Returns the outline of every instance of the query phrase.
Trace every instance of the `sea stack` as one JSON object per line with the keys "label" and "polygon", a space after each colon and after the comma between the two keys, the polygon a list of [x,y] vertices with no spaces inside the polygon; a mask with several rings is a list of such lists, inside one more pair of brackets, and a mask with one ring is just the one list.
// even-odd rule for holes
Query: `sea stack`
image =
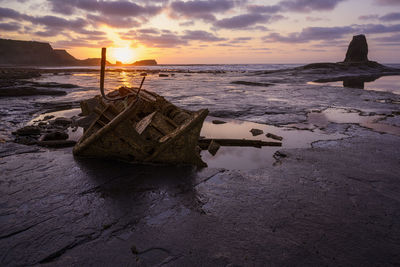
{"label": "sea stack", "polygon": [[353,36],[353,38],[349,45],[344,62],[350,63],[357,62],[368,62],[368,46],[367,41],[365,35],[356,35],[358,36]]}

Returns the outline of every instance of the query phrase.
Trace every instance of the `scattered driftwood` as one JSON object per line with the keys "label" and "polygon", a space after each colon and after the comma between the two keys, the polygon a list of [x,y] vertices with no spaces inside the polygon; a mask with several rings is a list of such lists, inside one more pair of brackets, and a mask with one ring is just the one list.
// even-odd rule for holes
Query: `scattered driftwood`
{"label": "scattered driftwood", "polygon": [[201,139],[197,142],[202,150],[207,150],[211,143],[213,141],[217,143],[221,146],[229,146],[248,147],[255,147],[260,148],[264,146],[282,146],[282,142],[270,142],[259,140],[238,139],[223,139],[203,138],[205,139]]}
{"label": "scattered driftwood", "polygon": [[283,139],[283,137],[270,133],[268,133],[267,132],[266,137],[277,140],[282,141]]}

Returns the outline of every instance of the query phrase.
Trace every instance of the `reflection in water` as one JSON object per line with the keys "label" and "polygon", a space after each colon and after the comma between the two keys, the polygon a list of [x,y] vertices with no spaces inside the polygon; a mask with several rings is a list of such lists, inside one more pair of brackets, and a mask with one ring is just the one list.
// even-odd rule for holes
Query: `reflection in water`
{"label": "reflection in water", "polygon": [[[313,131],[307,130],[296,130],[292,128],[279,127],[255,123],[230,119],[222,119],[228,123],[222,124],[213,124],[211,121],[219,118],[208,117],[204,123],[202,128],[201,135],[210,138],[220,138],[247,139],[269,141],[276,141],[265,136],[268,132],[283,137],[282,147],[264,147],[260,148],[248,147],[221,147],[214,157],[207,151],[202,151],[202,159],[212,168],[241,169],[253,169],[271,167],[275,160],[273,156],[276,151],[288,148],[307,148],[311,147],[311,143],[320,140],[333,140],[346,137],[345,135],[337,134],[327,134],[317,129]],[[254,137],[250,131],[253,128],[264,130],[264,134]]]}
{"label": "reflection in water", "polygon": [[380,122],[386,117],[381,115],[367,116],[362,116],[357,112],[353,111],[349,111],[345,109],[329,108],[321,112],[311,112],[307,114],[307,121],[304,123],[288,125],[293,127],[306,128],[312,130],[319,128],[323,128],[327,127],[330,123],[347,124],[357,124],[363,127],[368,128],[374,131],[378,132],[391,134],[395,135],[400,136],[400,127]]}
{"label": "reflection in water", "polygon": [[309,82],[309,84],[319,85],[323,84],[332,86],[352,88],[362,89],[374,91],[390,92],[396,94],[400,94],[400,74],[395,76],[385,76],[381,77],[377,76],[367,77],[361,77],[347,78],[331,82]]}
{"label": "reflection in water", "polygon": [[354,78],[347,78],[343,80],[343,87],[353,88],[364,89],[365,86],[363,85],[366,83],[372,82],[380,78],[378,77],[356,77]]}
{"label": "reflection in water", "polygon": [[131,83],[128,80],[128,76],[127,72],[123,71],[118,74],[120,74],[120,78],[119,82],[121,82],[121,86],[132,87]]}

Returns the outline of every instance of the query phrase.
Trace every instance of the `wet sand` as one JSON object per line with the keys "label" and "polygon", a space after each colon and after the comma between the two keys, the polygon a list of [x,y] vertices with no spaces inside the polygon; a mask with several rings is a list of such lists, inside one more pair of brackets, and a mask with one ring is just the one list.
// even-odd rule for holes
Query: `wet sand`
{"label": "wet sand", "polygon": [[[358,91],[354,89],[324,87],[318,95],[312,85],[292,85],[290,92],[297,93],[298,106],[288,114],[283,113],[259,115],[271,122],[284,118],[280,123],[261,124],[224,118],[227,124],[213,125],[208,118],[202,134],[216,137],[228,134],[250,137],[249,129],[256,127],[283,137],[283,148],[256,149],[239,155],[221,149],[217,154],[223,160],[207,159],[216,166],[199,170],[186,166],[152,166],[127,164],[119,162],[73,158],[71,148],[50,149],[21,145],[6,141],[0,142],[0,204],[0,264],[7,266],[46,264],[61,266],[81,265],[176,266],[217,266],[348,265],[383,266],[400,264],[400,179],[400,137],[397,131],[400,126],[398,96],[382,92]],[[255,163],[251,169],[239,166],[254,151],[256,159],[265,158],[265,162]],[[258,82],[268,83],[278,77],[257,77]],[[388,126],[391,130],[376,128],[376,124]]]}

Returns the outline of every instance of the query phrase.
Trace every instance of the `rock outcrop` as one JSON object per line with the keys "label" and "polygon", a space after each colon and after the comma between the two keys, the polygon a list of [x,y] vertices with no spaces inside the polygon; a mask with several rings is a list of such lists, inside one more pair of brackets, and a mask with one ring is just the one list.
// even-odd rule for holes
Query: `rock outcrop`
{"label": "rock outcrop", "polygon": [[157,64],[156,60],[152,59],[148,60],[142,60],[134,62],[132,65],[137,66],[150,66],[157,65]]}
{"label": "rock outcrop", "polygon": [[359,62],[368,62],[368,46],[367,41],[365,35],[356,35],[358,36],[353,36],[353,38],[349,45],[344,62],[350,62],[348,63]]}
{"label": "rock outcrop", "polygon": [[94,58],[82,60],[77,59],[64,50],[53,49],[49,43],[38,42],[34,41],[25,41],[4,39],[0,39],[0,65],[36,66],[98,66],[100,63],[100,58]]}

